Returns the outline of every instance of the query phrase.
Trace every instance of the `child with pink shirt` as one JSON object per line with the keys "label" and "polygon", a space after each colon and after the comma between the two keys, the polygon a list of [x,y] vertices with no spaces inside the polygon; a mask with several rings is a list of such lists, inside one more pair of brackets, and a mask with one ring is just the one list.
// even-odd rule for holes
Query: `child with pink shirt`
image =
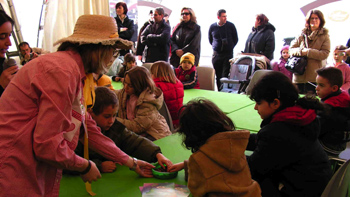
{"label": "child with pink shirt", "polygon": [[339,88],[343,91],[348,92],[348,91],[350,88],[350,69],[349,65],[344,61],[347,59],[345,52],[341,52],[346,49],[348,48],[342,45],[339,45],[335,47],[333,54],[334,61],[332,65],[329,65],[329,66],[337,68],[341,70],[342,71],[343,79],[343,85]]}

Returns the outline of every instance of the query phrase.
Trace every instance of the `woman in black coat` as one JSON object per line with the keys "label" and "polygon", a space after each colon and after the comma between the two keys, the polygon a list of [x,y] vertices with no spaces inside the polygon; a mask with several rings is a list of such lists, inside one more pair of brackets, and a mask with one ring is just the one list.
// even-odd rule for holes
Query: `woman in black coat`
{"label": "woman in black coat", "polygon": [[258,14],[256,18],[255,25],[252,29],[252,31],[249,35],[246,42],[245,46],[244,53],[249,53],[260,54],[265,56],[270,60],[274,59],[273,58],[273,54],[275,49],[275,38],[274,34],[275,28],[273,25],[268,22],[270,20],[263,14]]}
{"label": "woman in black coat", "polygon": [[176,69],[179,65],[181,56],[185,53],[190,52],[195,56],[195,61],[194,66],[198,66],[200,55],[200,50],[201,34],[200,27],[197,23],[196,17],[194,11],[190,8],[184,7],[181,11],[181,17],[182,15],[181,21],[175,28],[172,35],[171,40],[171,55],[170,62]]}
{"label": "woman in black coat", "polygon": [[[127,14],[128,10],[126,3],[122,2],[118,2],[115,7],[117,15],[115,18],[118,28],[118,33],[120,38],[122,38],[126,40],[131,40],[132,37],[134,33],[134,21],[130,19],[129,18],[126,14]],[[129,50],[120,50],[120,56],[125,56],[125,54],[129,53]]]}

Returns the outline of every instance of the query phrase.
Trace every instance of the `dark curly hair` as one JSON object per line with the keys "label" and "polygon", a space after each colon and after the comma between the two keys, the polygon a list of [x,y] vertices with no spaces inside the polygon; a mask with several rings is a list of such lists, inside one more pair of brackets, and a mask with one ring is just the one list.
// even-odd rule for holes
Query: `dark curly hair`
{"label": "dark curly hair", "polygon": [[183,135],[183,145],[188,149],[194,152],[198,151],[200,147],[206,143],[207,139],[216,134],[220,132],[231,131],[236,129],[231,119],[223,112],[212,102],[208,100],[203,98],[198,99],[194,99],[190,101],[180,109],[181,114],[180,115],[178,132]]}

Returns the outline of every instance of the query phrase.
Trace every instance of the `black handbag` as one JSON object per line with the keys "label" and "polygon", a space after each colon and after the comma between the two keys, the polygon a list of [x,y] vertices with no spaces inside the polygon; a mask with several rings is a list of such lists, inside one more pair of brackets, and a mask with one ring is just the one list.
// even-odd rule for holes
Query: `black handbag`
{"label": "black handbag", "polygon": [[[293,72],[294,74],[303,75],[305,71],[307,64],[307,57],[305,56],[293,56],[288,59],[288,60],[285,64],[285,68],[289,71]],[[307,49],[308,47],[307,40],[305,34],[304,37],[304,42],[306,46]]]}

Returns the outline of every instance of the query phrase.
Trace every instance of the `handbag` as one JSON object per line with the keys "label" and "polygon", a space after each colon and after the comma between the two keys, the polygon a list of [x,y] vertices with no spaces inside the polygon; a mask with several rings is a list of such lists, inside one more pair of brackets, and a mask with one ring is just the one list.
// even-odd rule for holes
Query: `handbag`
{"label": "handbag", "polygon": [[[305,71],[307,64],[308,61],[306,56],[293,56],[289,58],[285,64],[285,68],[289,71],[293,72],[294,74],[303,75]],[[305,34],[304,37],[306,48],[308,48],[307,40]]]}

